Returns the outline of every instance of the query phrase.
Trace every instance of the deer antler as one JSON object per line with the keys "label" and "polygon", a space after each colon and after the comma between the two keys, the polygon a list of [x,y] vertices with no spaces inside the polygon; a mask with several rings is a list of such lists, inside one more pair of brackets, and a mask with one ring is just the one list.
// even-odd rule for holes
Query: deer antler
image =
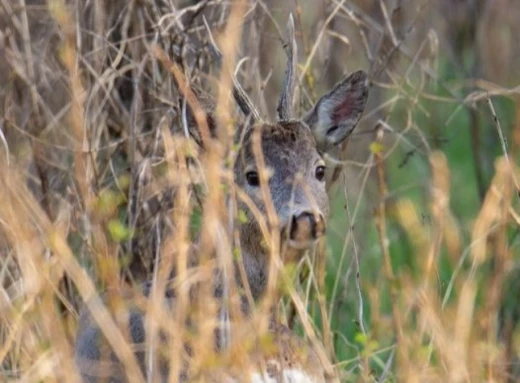
{"label": "deer antler", "polygon": [[[233,88],[233,96],[238,105],[242,112],[246,117],[250,117],[253,121],[260,121],[261,119],[260,114],[238,81],[238,80],[234,74],[232,74]],[[223,56],[216,43],[213,37],[210,28],[204,16],[203,20],[208,33],[210,45],[210,51],[212,55],[218,63],[222,63]]]}
{"label": "deer antler", "polygon": [[286,52],[288,57],[283,89],[277,107],[278,116],[279,120],[287,120],[291,119],[292,113],[292,107],[294,94],[296,83],[296,71],[297,49],[295,37],[294,22],[292,14],[290,14],[287,26],[287,33]]}

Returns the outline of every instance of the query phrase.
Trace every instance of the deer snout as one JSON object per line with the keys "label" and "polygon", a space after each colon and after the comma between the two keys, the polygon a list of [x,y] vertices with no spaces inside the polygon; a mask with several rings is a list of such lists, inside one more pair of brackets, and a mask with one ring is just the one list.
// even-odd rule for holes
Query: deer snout
{"label": "deer snout", "polygon": [[320,214],[314,213],[310,211],[304,211],[293,215],[291,220],[289,237],[291,245],[294,247],[308,247],[315,241],[325,233],[325,225],[323,216]]}

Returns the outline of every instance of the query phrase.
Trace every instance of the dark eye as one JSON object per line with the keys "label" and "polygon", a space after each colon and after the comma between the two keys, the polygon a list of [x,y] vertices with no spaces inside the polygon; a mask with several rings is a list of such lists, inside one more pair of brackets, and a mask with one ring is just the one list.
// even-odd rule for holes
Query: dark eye
{"label": "dark eye", "polygon": [[339,126],[337,125],[336,125],[332,126],[332,127],[328,129],[326,134],[329,135],[334,134],[339,128]]}
{"label": "dark eye", "polygon": [[255,187],[259,186],[260,181],[259,180],[259,176],[257,172],[255,171],[250,171],[246,173],[246,177],[247,183],[251,186]]}
{"label": "dark eye", "polygon": [[325,176],[325,166],[321,165],[316,168],[315,173],[316,179],[320,181],[323,181]]}

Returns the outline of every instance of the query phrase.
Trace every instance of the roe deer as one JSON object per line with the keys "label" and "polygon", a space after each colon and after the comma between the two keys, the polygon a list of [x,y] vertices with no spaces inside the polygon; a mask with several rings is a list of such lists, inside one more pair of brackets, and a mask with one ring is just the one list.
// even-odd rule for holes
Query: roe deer
{"label": "roe deer", "polygon": [[[278,105],[278,121],[270,123],[261,120],[253,105],[235,81],[234,96],[241,110],[248,116],[247,123],[240,127],[241,142],[234,167],[234,183],[244,191],[262,214],[267,214],[261,191],[262,187],[266,187],[270,194],[278,219],[283,247],[290,250],[291,257],[297,259],[313,246],[324,233],[329,212],[327,189],[329,173],[326,169],[325,154],[335,153],[336,147],[349,136],[357,124],[364,109],[368,94],[368,80],[365,72],[358,71],[345,78],[326,94],[300,119],[294,119],[292,112],[293,96],[296,78],[296,48],[294,36],[294,28],[291,17],[288,24],[289,37],[288,60],[283,90]],[[248,373],[231,363],[227,370],[223,367],[215,370],[205,381],[218,382],[325,382],[331,381],[319,359],[307,343],[293,335],[287,327],[274,324],[271,329],[275,341],[281,349],[266,355],[259,351],[251,351],[253,358],[262,359],[265,367],[260,371]],[[102,361],[103,334],[85,309],[81,315],[76,345],[76,361],[85,382],[109,381],[114,382],[127,381],[120,365],[112,351],[108,360]],[[246,213],[247,221],[238,228],[244,267],[253,298],[259,299],[266,290],[269,273],[269,261],[270,251],[266,247],[259,225],[250,209],[245,205],[240,207]],[[145,340],[144,313],[132,310],[129,320],[131,341],[135,344],[143,344]],[[260,175],[254,152],[255,137],[260,139],[260,149],[269,177],[266,183]],[[135,351],[142,373],[146,375],[145,351]],[[186,376],[185,366],[177,369],[181,380],[194,380],[194,376]],[[165,365],[160,366],[161,381],[167,381],[169,372]],[[251,328],[234,331],[240,341]],[[170,295],[166,298],[171,307],[175,298]]]}

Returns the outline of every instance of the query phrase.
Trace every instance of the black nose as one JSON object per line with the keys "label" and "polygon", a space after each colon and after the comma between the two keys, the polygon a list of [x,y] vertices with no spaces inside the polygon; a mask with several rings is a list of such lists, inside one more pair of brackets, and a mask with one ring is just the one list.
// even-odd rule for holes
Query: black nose
{"label": "black nose", "polygon": [[312,212],[306,211],[297,215],[293,215],[291,222],[290,239],[298,242],[303,241],[315,240],[324,233],[324,227],[323,218],[319,214],[317,215]]}

